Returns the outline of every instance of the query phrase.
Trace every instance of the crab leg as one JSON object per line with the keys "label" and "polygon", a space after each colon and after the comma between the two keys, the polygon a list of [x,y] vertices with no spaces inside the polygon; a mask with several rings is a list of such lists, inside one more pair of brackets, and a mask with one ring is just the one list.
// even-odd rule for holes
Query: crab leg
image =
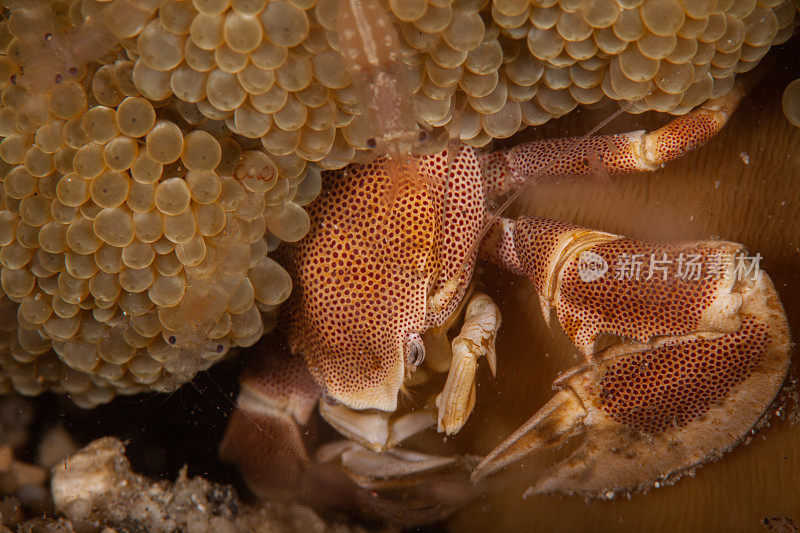
{"label": "crab leg", "polygon": [[597,136],[582,138],[566,138],[535,141],[519,145],[509,149],[492,152],[484,156],[484,162],[487,190],[490,195],[500,195],[525,184],[528,180],[551,176],[566,176],[593,175],[599,173],[626,173],[652,171],[669,161],[685,155],[708,141],[721,130],[747,92],[744,82],[738,82],[725,97],[710,100],[687,114],[676,118],[664,126],[650,133],[642,130],[619,134]]}
{"label": "crab leg", "polygon": [[[740,441],[758,423],[780,389],[788,369],[790,344],[787,320],[770,278],[758,268],[757,258],[746,257],[742,245],[723,241],[657,243],[638,241],[549,220],[525,217],[515,222],[503,221],[492,243],[503,249],[490,255],[508,260],[512,268],[525,270],[535,286],[547,317],[554,310],[565,333],[586,358],[586,363],[569,371],[556,382],[561,391],[538,413],[487,456],[472,474],[478,480],[516,461],[581,436],[580,446],[534,484],[533,492],[577,492],[596,495],[609,491],[638,489],[716,457]],[[600,350],[598,340],[611,337],[611,347]]]}
{"label": "crab leg", "polygon": [[300,428],[307,424],[321,394],[321,389],[314,381],[300,358],[269,353],[257,358],[256,364],[247,369],[241,376],[241,389],[237,402],[238,408],[231,414],[219,452],[222,459],[236,464],[251,489],[260,497],[293,496],[303,492],[309,459],[303,440]]}
{"label": "crab leg", "polygon": [[441,520],[456,511],[476,495],[476,489],[469,479],[469,473],[477,462],[477,458],[470,456],[437,456],[396,448],[383,453],[377,453],[350,441],[337,441],[321,447],[316,454],[317,460],[331,466],[338,465],[353,481],[361,489],[358,493],[361,511],[366,510],[398,525],[412,526]]}
{"label": "crab leg", "polygon": [[482,293],[477,293],[470,301],[467,307],[461,332],[452,341],[452,360],[444,388],[435,401],[438,408],[438,431],[450,435],[457,433],[469,417],[475,402],[475,377],[478,361],[481,356],[486,356],[492,373],[496,372],[495,338],[500,325],[500,311],[490,297]]}
{"label": "crab leg", "polygon": [[[408,525],[438,520],[453,512],[474,495],[474,488],[469,480],[469,474],[478,458],[467,456],[442,457],[393,448],[405,439],[436,424],[431,412],[419,411],[397,416],[375,411],[360,412],[320,399],[322,392],[300,358],[287,355],[256,353],[252,364],[242,375],[237,410],[232,413],[220,449],[221,459],[236,464],[248,486],[258,497],[266,499],[284,498],[303,501],[318,506],[346,509]],[[309,456],[303,438],[317,403],[324,418],[339,431],[355,441],[336,441],[320,447],[313,456]]]}

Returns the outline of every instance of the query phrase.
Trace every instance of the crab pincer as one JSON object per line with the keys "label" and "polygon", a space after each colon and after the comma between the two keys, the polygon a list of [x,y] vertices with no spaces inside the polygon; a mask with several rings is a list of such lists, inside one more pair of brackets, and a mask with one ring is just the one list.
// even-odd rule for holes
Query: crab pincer
{"label": "crab pincer", "polygon": [[473,471],[472,480],[480,480],[519,460],[581,438],[573,452],[538,479],[530,489],[533,493],[563,492],[599,496],[611,491],[642,489],[713,459],[740,442],[760,421],[783,384],[790,360],[790,339],[785,314],[769,277],[759,269],[758,256],[749,257],[741,245],[725,241],[661,242],[638,241],[546,219],[523,217],[515,222],[504,221],[495,242],[503,243],[501,256],[516,269],[525,271],[534,284],[547,320],[553,311],[569,339],[576,345],[586,361],[566,372],[556,381],[557,393],[544,407],[488,455]]}

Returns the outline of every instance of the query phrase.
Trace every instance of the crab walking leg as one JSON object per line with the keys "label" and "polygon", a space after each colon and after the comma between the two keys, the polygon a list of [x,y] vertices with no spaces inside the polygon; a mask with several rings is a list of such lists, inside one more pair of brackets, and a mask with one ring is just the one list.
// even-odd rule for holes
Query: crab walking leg
{"label": "crab walking leg", "polygon": [[250,488],[260,497],[294,496],[303,492],[309,458],[302,437],[301,428],[307,424],[321,394],[321,390],[306,369],[301,358],[269,353],[258,358],[258,362],[246,370],[241,377],[241,389],[237,401],[238,409],[231,414],[219,452],[222,460],[235,463]]}
{"label": "crab walking leg", "polygon": [[649,172],[672,160],[685,155],[708,141],[722,129],[747,92],[744,82],[738,82],[725,97],[710,100],[687,114],[674,119],[664,126],[650,133],[642,130],[625,133],[581,138],[566,138],[535,141],[487,154],[484,161],[487,190],[490,195],[503,194],[538,177],[592,175],[599,172],[618,173]]}
{"label": "crab walking leg", "polygon": [[493,375],[496,371],[495,339],[501,320],[499,309],[489,296],[479,292],[470,300],[465,313],[464,323],[460,332],[452,341],[452,360],[443,391],[437,396],[436,403],[438,410],[438,431],[450,435],[457,433],[464,424],[471,413],[475,402],[475,378],[479,357],[486,357]]}
{"label": "crab walking leg", "polygon": [[[638,241],[549,220],[524,217],[515,222],[503,221],[492,243],[506,246],[489,256],[508,259],[512,267],[521,267],[533,281],[546,313],[554,311],[567,336],[586,357],[586,363],[567,372],[556,383],[562,389],[544,408],[486,457],[471,475],[477,481],[516,461],[581,436],[580,446],[533,485],[532,492],[575,492],[592,495],[642,488],[718,456],[742,440],[760,421],[784,381],[790,359],[790,338],[785,314],[770,279],[738,244],[722,241],[657,243]],[[607,334],[621,340],[603,350],[597,350],[598,338]]]}
{"label": "crab walking leg", "polygon": [[[479,460],[471,456],[442,457],[393,448],[405,439],[436,424],[432,413],[419,411],[392,417],[388,413],[360,412],[319,400],[322,388],[316,384],[300,358],[270,353],[257,358],[243,375],[237,410],[231,415],[220,449],[221,458],[236,465],[249,488],[261,499],[285,498],[317,506],[351,510],[370,518],[388,519],[399,524],[412,525],[438,520],[452,513],[474,496],[475,490],[468,476]],[[310,457],[302,437],[314,407],[319,403],[322,416],[339,431],[356,441],[338,441],[325,444]]]}
{"label": "crab walking leg", "polygon": [[336,441],[323,446],[317,451],[316,458],[320,463],[341,468],[361,490],[357,492],[361,512],[368,511],[395,525],[412,526],[442,520],[470,501],[477,494],[476,487],[469,481],[469,473],[477,463],[477,458],[472,456],[438,456],[397,448],[379,454],[350,441]]}

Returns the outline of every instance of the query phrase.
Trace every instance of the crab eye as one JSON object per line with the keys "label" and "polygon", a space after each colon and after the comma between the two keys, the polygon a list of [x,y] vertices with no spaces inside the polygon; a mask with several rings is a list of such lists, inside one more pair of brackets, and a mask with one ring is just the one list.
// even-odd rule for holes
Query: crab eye
{"label": "crab eye", "polygon": [[417,340],[413,340],[406,345],[406,361],[408,365],[416,367],[420,365],[424,361],[425,355],[425,351],[424,344]]}
{"label": "crab eye", "polygon": [[63,81],[63,77],[62,74],[58,73],[60,74],[56,74],[54,80],[57,84],[62,82]]}
{"label": "crab eye", "polygon": [[176,344],[177,340],[176,336],[174,335],[170,335],[167,340],[170,345],[172,345]]}
{"label": "crab eye", "polygon": [[376,148],[377,144],[376,140],[373,138],[369,138],[366,140],[366,144],[369,149],[373,149]]}
{"label": "crab eye", "polygon": [[421,143],[422,142],[426,141],[428,137],[428,133],[426,131],[422,130],[421,130],[418,135],[418,139]]}
{"label": "crab eye", "polygon": [[224,347],[222,344],[218,344],[216,347],[216,352],[218,353],[222,353],[224,349]]}

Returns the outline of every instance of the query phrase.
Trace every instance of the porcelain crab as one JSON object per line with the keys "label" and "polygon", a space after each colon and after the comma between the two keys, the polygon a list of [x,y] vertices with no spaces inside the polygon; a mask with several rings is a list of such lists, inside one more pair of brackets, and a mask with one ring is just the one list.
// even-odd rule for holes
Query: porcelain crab
{"label": "porcelain crab", "polygon": [[[220,450],[223,458],[235,462],[255,494],[303,496],[316,503],[353,506],[410,524],[436,519],[471,498],[484,479],[512,463],[569,443],[573,447],[567,458],[542,473],[531,491],[601,495],[608,490],[635,490],[698,465],[736,445],[759,422],[784,382],[790,359],[790,339],[784,311],[769,278],[739,244],[718,240],[687,242],[643,242],[558,221],[530,217],[508,220],[490,213],[499,198],[535,179],[592,174],[600,167],[610,173],[650,171],[704,143],[722,128],[744,93],[739,85],[727,96],[709,102],[656,131],[534,142],[487,154],[454,144],[440,154],[419,158],[404,168],[403,184],[389,203],[385,193],[394,186],[385,158],[327,174],[325,190],[310,210],[313,225],[306,239],[281,251],[296,285],[284,315],[290,353],[277,354],[267,346],[256,352],[253,365],[243,376],[240,395]],[[585,360],[559,377],[553,398],[485,458],[427,455],[400,445],[433,426],[444,435],[456,434],[466,422],[476,400],[475,379],[479,358],[485,356],[493,373],[498,363],[493,344],[501,321],[499,308],[477,288],[472,273],[480,256],[531,279],[549,324],[553,315]],[[321,416],[348,440],[328,443],[311,455],[304,444],[303,432],[318,405]],[[422,395],[433,387],[439,390],[415,409],[402,397]],[[460,332],[450,341],[448,333],[464,315]]]}

